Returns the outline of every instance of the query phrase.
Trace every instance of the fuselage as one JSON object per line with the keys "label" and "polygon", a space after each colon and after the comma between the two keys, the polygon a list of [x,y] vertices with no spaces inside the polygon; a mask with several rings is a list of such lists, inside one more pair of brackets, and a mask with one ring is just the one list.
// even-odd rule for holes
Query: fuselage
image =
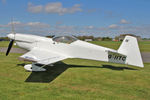
{"label": "fuselage", "polygon": [[40,36],[33,35],[23,34],[16,33],[14,37],[14,34],[9,34],[8,37],[16,41],[16,45],[19,46],[19,47],[30,51],[31,50],[34,48],[44,49],[59,54],[66,56],[68,56],[70,58],[77,58],[88,59],[102,61],[108,61],[108,51],[118,52],[115,50],[111,49],[96,45],[83,41],[79,40],[77,40],[71,43],[64,43],[55,41],[51,38],[44,37]]}
{"label": "fuselage", "polygon": [[[143,63],[138,45],[137,40],[135,37],[127,36],[126,37],[121,45],[118,50],[115,50],[108,48],[96,45],[83,41],[77,39],[72,37],[66,36],[65,36],[50,38],[40,36],[24,34],[18,34],[20,33],[12,34],[12,33],[7,36],[12,40],[14,40],[16,41],[16,45],[24,49],[28,50],[32,52],[32,57],[34,54],[34,52],[36,52],[35,55],[38,56],[37,52],[33,50],[38,50],[42,53],[41,54],[45,51],[45,52],[54,54],[55,55],[59,55],[59,57],[68,58],[77,58],[94,60],[101,61],[116,63],[133,65],[136,66],[142,67],[144,66]],[[13,43],[11,40],[10,45],[7,51],[9,51]],[[58,61],[60,61],[59,59]],[[48,51],[50,52],[47,52]],[[7,52],[6,53],[7,55]]]}

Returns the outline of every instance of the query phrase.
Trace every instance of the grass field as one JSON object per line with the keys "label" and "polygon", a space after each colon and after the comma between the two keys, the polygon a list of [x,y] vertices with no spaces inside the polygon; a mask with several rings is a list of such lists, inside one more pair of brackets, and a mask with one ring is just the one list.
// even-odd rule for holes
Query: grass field
{"label": "grass field", "polygon": [[[0,41],[0,47],[8,47],[9,43],[9,41]],[[17,46],[16,45],[12,46],[16,48]]]}
{"label": "grass field", "polygon": [[7,47],[9,43],[9,41],[1,41],[0,43],[0,47]]}
{"label": "grass field", "polygon": [[[21,54],[16,54],[12,53],[7,58],[4,53],[0,53],[0,100],[9,100],[7,99],[16,100],[149,100],[150,96],[150,63],[145,63],[145,68],[139,68],[131,66],[128,66],[117,64],[108,63],[89,60],[75,59],[68,59],[61,62],[57,63],[52,67],[48,66],[44,67],[48,70],[45,72],[26,72],[23,67],[26,62],[19,61],[18,58]],[[93,42],[96,44],[101,45],[112,48],[117,49],[120,43],[118,42]],[[144,47],[141,49],[144,50],[149,51],[149,48],[143,49],[148,42],[139,44]],[[0,44],[0,46],[2,45],[4,44]]]}

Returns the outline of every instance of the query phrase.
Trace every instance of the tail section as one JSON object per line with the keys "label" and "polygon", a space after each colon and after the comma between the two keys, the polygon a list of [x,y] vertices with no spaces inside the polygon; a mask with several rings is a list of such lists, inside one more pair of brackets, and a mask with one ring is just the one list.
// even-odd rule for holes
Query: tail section
{"label": "tail section", "polygon": [[141,55],[139,48],[138,43],[136,38],[131,36],[126,36],[121,45],[119,49],[118,48],[118,53],[123,54],[127,56],[126,60],[126,64],[132,65],[140,67],[144,67]]}

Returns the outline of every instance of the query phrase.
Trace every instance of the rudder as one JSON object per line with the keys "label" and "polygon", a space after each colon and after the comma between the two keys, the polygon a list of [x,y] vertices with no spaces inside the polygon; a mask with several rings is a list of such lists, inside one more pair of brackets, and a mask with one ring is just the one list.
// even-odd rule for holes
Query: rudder
{"label": "rudder", "polygon": [[118,54],[119,53],[126,55],[127,55],[126,64],[132,65],[140,67],[144,67],[141,55],[139,48],[138,43],[136,38],[131,36],[126,36],[118,50]]}

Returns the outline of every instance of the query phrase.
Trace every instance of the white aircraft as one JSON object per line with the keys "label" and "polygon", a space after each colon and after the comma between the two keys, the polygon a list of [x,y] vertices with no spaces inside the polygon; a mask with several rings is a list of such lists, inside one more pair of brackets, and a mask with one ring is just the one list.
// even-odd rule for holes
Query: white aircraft
{"label": "white aircraft", "polygon": [[8,38],[10,38],[10,41],[6,55],[8,55],[11,49],[14,42],[15,41],[16,41],[16,45],[30,51],[19,57],[23,60],[32,62],[32,64],[25,65],[24,68],[29,71],[45,71],[47,70],[42,67],[39,67],[38,64],[42,64],[43,66],[53,64],[59,61],[69,58],[77,58],[93,60],[109,62],[116,63],[131,65],[140,67],[144,67],[139,48],[138,43],[136,38],[131,36],[126,36],[124,40],[118,50],[115,50],[108,48],[96,45],[83,41],[79,40],[74,37],[68,36],[61,36],[52,38],[42,37],[41,36],[22,34],[13,32],[9,34],[8,33]]}

